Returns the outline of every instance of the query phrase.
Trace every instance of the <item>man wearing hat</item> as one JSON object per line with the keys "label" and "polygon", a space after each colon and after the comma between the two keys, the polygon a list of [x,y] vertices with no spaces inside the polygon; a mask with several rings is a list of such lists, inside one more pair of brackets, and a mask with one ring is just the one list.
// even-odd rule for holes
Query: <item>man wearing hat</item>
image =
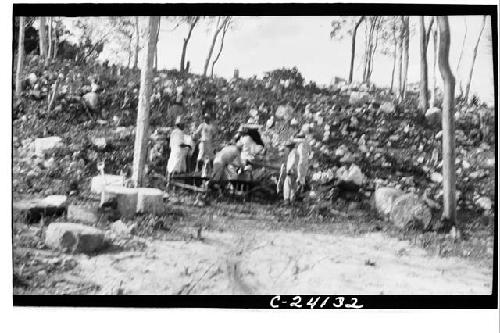
{"label": "man wearing hat", "polygon": [[216,131],[215,126],[210,123],[210,117],[208,113],[204,113],[204,122],[200,124],[196,132],[196,136],[200,138],[199,149],[198,158],[197,156],[196,172],[200,171],[199,170],[200,166],[203,160],[202,173],[206,173],[206,169],[208,164],[212,162],[214,158],[214,150],[213,141]]}
{"label": "man wearing hat", "polygon": [[180,115],[176,119],[175,124],[176,128],[172,132],[170,136],[170,156],[167,165],[167,174],[169,179],[173,173],[181,173],[186,171],[186,156],[187,150],[184,148],[189,148],[189,145],[185,144],[184,121]]}

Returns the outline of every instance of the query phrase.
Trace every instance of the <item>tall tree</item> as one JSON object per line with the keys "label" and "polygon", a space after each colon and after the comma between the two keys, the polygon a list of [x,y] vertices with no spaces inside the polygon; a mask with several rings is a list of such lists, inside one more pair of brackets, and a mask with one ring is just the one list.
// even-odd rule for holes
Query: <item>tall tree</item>
{"label": "tall tree", "polygon": [[[430,101],[430,107],[434,107],[436,104],[436,100],[435,98],[436,94],[437,78],[436,69],[436,65],[438,61],[438,35],[439,29],[437,26],[437,22],[436,24],[436,25],[432,32],[433,40],[433,61],[432,78]],[[434,19],[437,21],[437,17]]]}
{"label": "tall tree", "polygon": [[134,61],[133,68],[136,69],[137,69],[138,65],[139,49],[140,49],[139,44],[139,33],[140,35],[139,28],[139,19],[136,15],[135,20],[135,44],[134,57]]}
{"label": "tall tree", "polygon": [[[420,42],[420,81],[419,104],[419,108],[425,112],[429,106],[428,81],[428,67],[427,58],[428,32],[425,26],[425,21],[423,16],[420,16],[419,20]],[[433,19],[430,20],[429,27],[429,32],[433,23]]]}
{"label": "tall tree", "polygon": [[24,60],[24,47],[25,25],[25,17],[21,16],[19,19],[19,27],[18,50],[18,55],[16,73],[16,84],[15,88],[16,96],[20,96],[22,89],[22,72]]}
{"label": "tall tree", "polygon": [[402,28],[401,26],[398,30],[397,34],[396,63],[395,84],[396,96],[399,102],[402,98],[402,72],[403,68],[402,66],[403,48],[403,36]]}
{"label": "tall tree", "polygon": [[156,33],[159,22],[159,16],[148,17],[147,40],[146,54],[141,67],[141,73],[139,97],[137,117],[137,122],[134,149],[133,171],[132,180],[135,186],[139,187],[143,185],[145,164],[146,159],[149,127],[149,116],[150,98],[152,90],[152,72],[156,43]]}
{"label": "tall tree", "polygon": [[225,21],[222,31],[222,34],[220,38],[220,45],[218,53],[212,62],[211,69],[211,76],[213,79],[214,71],[214,67],[218,60],[222,52],[224,44],[224,40],[226,33],[229,28],[231,24],[231,19],[229,19]]}
{"label": "tall tree", "polygon": [[200,18],[199,16],[189,16],[185,18],[188,23],[189,23],[189,27],[187,36],[184,38],[183,42],[183,46],[181,55],[180,66],[180,72],[184,72],[185,70],[185,60],[187,48],[192,32],[197,24],[199,22]]}
{"label": "tall tree", "polygon": [[157,70],[158,68],[158,46],[160,30],[161,21],[161,17],[159,17],[159,18],[156,35],[156,45],[155,49],[154,64],[154,69]]}
{"label": "tall tree", "polygon": [[409,64],[409,43],[410,35],[409,20],[409,16],[402,16],[403,36],[403,59],[402,86],[402,96],[404,99],[406,92],[406,88]]}
{"label": "tall tree", "polygon": [[359,28],[363,21],[365,21],[366,16],[344,16],[342,17],[336,17],[331,23],[332,30],[330,32],[330,38],[340,40],[350,36],[351,40],[351,57],[348,78],[349,76],[348,82],[352,84],[353,78],[354,65],[356,53],[356,42],[357,32]]}
{"label": "tall tree", "polygon": [[452,225],[456,225],[456,198],[455,151],[455,144],[454,140],[455,134],[454,97],[455,79],[449,64],[450,33],[448,20],[448,16],[438,16],[437,21],[439,29],[439,56],[438,54],[439,69],[444,83],[444,87],[443,91],[444,95],[442,115],[442,143],[443,159],[442,163],[443,181],[444,205],[443,217],[447,219]]}
{"label": "tall tree", "polygon": [[455,73],[458,83],[459,94],[462,95],[462,83],[460,78],[461,76],[459,73],[460,66],[462,59],[465,46],[465,44],[467,36],[467,19],[466,21],[467,16],[464,16],[464,24],[465,30],[460,53],[456,68]]}
{"label": "tall tree", "polygon": [[206,77],[210,60],[212,56],[216,41],[218,36],[222,30],[225,24],[225,22],[231,18],[230,16],[218,16],[217,21],[209,50],[208,54],[206,58],[203,73],[203,77]]}
{"label": "tall tree", "polygon": [[49,62],[52,57],[53,47],[53,25],[52,27],[53,22],[53,18],[51,17],[49,17],[48,24],[48,52],[47,56],[45,60],[45,64],[48,65]]}
{"label": "tall tree", "polygon": [[472,78],[475,62],[477,56],[477,52],[479,44],[486,22],[486,16],[483,16],[483,19],[481,27],[475,46],[473,50],[473,54],[472,61],[468,77],[466,82],[465,91],[465,101],[468,101],[470,89],[470,86]]}
{"label": "tall tree", "polygon": [[39,37],[40,53],[41,57],[45,59],[47,56],[47,45],[46,26],[46,18],[42,16],[40,19]]}

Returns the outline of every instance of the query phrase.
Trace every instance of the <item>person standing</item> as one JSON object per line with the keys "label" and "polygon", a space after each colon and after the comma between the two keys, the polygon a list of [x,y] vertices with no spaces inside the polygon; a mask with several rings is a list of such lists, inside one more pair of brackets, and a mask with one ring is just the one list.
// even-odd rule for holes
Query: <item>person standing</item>
{"label": "person standing", "polygon": [[285,155],[286,163],[283,163],[280,170],[280,174],[277,186],[277,191],[279,194],[282,187],[283,189],[283,195],[284,203],[287,205],[294,201],[297,188],[297,176],[298,156],[297,149],[294,142],[290,141],[285,144],[287,151]]}
{"label": "person standing", "polygon": [[297,191],[299,193],[304,189],[306,185],[309,168],[309,164],[311,149],[309,136],[309,132],[308,127],[302,131],[303,132],[298,134],[296,138],[297,146],[297,154],[298,158],[297,165],[297,182],[298,186]]}
{"label": "person standing", "polygon": [[179,115],[176,120],[175,124],[176,128],[172,132],[170,136],[170,154],[169,159],[167,165],[167,178],[169,182],[172,174],[185,172],[186,168],[186,155],[187,151],[185,148],[190,146],[185,144],[184,121]]}
{"label": "person standing", "polygon": [[202,162],[202,176],[206,175],[207,171],[207,166],[213,162],[214,156],[214,149],[213,140],[215,136],[216,132],[215,126],[211,123],[209,114],[205,112],[204,117],[204,122],[200,124],[196,132],[196,136],[200,138],[199,149],[196,166],[196,172],[198,172]]}

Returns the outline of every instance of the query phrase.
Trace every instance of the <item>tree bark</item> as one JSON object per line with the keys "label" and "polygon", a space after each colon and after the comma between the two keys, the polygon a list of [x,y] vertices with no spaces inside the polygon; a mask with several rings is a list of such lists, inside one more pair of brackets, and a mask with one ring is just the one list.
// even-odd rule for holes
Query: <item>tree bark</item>
{"label": "tree bark", "polygon": [[434,107],[436,105],[435,102],[436,86],[437,80],[436,67],[438,55],[438,50],[437,46],[438,40],[437,38],[438,34],[438,29],[437,27],[433,29],[433,61],[432,80],[432,84],[430,100],[430,107]]}
{"label": "tree bark", "polygon": [[49,60],[52,58],[53,46],[53,40],[52,24],[53,20],[52,17],[49,17],[48,26],[48,52],[47,57],[45,61],[46,66],[47,65],[49,64]]}
{"label": "tree bark", "polygon": [[185,38],[184,38],[182,51],[181,55],[180,66],[180,71],[181,73],[185,71],[185,58],[188,44],[191,37],[192,32],[199,20],[199,17],[198,17],[194,19],[194,20],[190,25],[187,37]]}
{"label": "tree bark", "polygon": [[212,56],[214,47],[216,42],[216,40],[224,24],[225,20],[228,18],[224,18],[224,20],[222,24],[221,25],[220,19],[221,21],[221,17],[219,17],[217,23],[212,40],[212,42],[206,59],[205,62],[203,73],[203,77],[206,77],[210,60]]}
{"label": "tree bark", "polygon": [[361,16],[361,17],[356,23],[353,30],[351,46],[351,55],[350,68],[348,82],[350,84],[352,83],[353,75],[354,62],[355,58],[356,40],[356,36],[359,26],[362,22],[364,20],[365,16]]}
{"label": "tree bark", "polygon": [[135,41],[135,45],[134,60],[133,69],[137,69],[138,65],[139,47],[139,19],[136,15],[135,20],[135,35],[136,37]]}
{"label": "tree bark", "polygon": [[46,25],[46,21],[45,17],[40,17],[39,39],[40,55],[44,60],[47,56],[47,42],[46,29],[45,31]]}
{"label": "tree bark", "polygon": [[475,62],[477,55],[477,51],[480,40],[485,26],[486,20],[486,16],[484,16],[480,32],[477,39],[475,46],[473,50],[473,56],[471,65],[467,81],[466,82],[465,95],[464,97],[466,102],[469,98],[470,86],[472,78]]}
{"label": "tree bark", "polygon": [[402,51],[403,45],[402,36],[402,32],[400,29],[399,34],[397,40],[396,71],[395,79],[396,79],[395,85],[396,87],[396,96],[399,102],[402,98]]}
{"label": "tree bark", "polygon": [[24,44],[25,28],[24,30],[25,22],[25,18],[21,15],[19,22],[19,27],[18,50],[18,55],[16,73],[16,84],[15,88],[16,96],[20,96],[22,89],[22,72],[24,61]]}
{"label": "tree bark", "polygon": [[143,186],[145,165],[149,135],[149,114],[150,100],[152,88],[152,70],[156,45],[155,35],[159,20],[159,16],[152,16],[148,18],[147,44],[145,57],[141,67],[141,73],[139,97],[137,117],[137,122],[134,147],[133,171],[132,180],[136,187]]}
{"label": "tree bark", "polygon": [[455,79],[449,65],[450,34],[448,20],[448,16],[438,16],[437,19],[440,33],[439,52],[438,62],[441,75],[444,82],[444,95],[442,115],[442,129],[443,161],[442,165],[443,179],[444,207],[443,215],[452,225],[456,225],[456,199],[455,201],[456,189],[455,160],[455,144],[454,140],[455,134],[454,101],[454,97]]}
{"label": "tree bark", "polygon": [[154,68],[157,72],[158,66],[158,49],[159,35],[160,31],[161,17],[159,17],[158,25],[156,35],[156,44],[155,51],[154,64]]}
{"label": "tree bark", "polygon": [[397,45],[398,47],[397,41],[396,30],[394,27],[393,31],[394,41],[393,61],[393,65],[391,79],[390,91],[393,92],[394,90],[394,82],[396,65],[397,53]]}
{"label": "tree bark", "polygon": [[229,26],[230,23],[229,20],[227,21],[225,21],[220,41],[221,41],[219,50],[217,55],[212,63],[211,68],[211,76],[213,79],[214,67],[218,60],[222,52],[223,48],[225,35]]}
{"label": "tree bark", "polygon": [[403,64],[402,85],[402,97],[404,98],[406,94],[407,75],[408,71],[409,63],[409,16],[402,17],[403,21],[403,26],[404,36],[403,41],[404,45],[403,52]]}
{"label": "tree bark", "polygon": [[424,16],[420,16],[419,24],[420,36],[420,79],[419,108],[425,113],[428,108],[428,79],[427,70],[428,72],[427,65],[427,47],[426,32],[424,20]]}

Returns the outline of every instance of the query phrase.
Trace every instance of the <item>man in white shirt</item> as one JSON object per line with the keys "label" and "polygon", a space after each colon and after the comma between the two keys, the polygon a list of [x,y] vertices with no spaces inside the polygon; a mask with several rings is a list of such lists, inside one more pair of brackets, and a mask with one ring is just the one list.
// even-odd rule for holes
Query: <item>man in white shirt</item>
{"label": "man in white shirt", "polygon": [[186,156],[187,152],[186,148],[190,146],[185,143],[184,122],[180,116],[178,116],[175,123],[176,127],[172,132],[170,136],[170,154],[169,159],[167,165],[167,175],[170,180],[171,175],[175,173],[181,173],[186,171]]}
{"label": "man in white shirt", "polygon": [[297,149],[294,142],[290,141],[285,144],[285,146],[289,153],[285,154],[286,158],[286,165],[284,162],[281,166],[279,180],[277,186],[277,192],[280,193],[281,186],[283,189],[283,197],[285,204],[289,204],[294,201],[297,188],[297,174],[298,156]]}
{"label": "man in white shirt", "polygon": [[196,170],[198,173],[200,164],[203,160],[203,165],[202,170],[206,171],[207,166],[214,158],[214,150],[213,141],[216,131],[215,126],[210,123],[210,118],[209,114],[205,113],[204,118],[204,123],[200,124],[196,132],[196,136],[199,137],[200,142],[199,145],[199,151],[197,159]]}
{"label": "man in white shirt", "polygon": [[230,145],[225,147],[215,155],[212,176],[212,182],[228,179],[226,169],[229,165],[239,169],[242,165],[241,157],[242,145],[238,143],[235,145]]}

